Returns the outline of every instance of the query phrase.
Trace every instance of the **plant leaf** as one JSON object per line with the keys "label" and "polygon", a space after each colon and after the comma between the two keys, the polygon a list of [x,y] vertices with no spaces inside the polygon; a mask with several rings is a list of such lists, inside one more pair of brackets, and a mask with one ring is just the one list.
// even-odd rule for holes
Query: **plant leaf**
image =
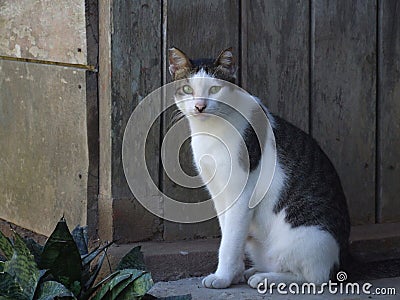
{"label": "plant leaf", "polygon": [[39,264],[40,262],[40,258],[42,254],[43,250],[44,247],[31,238],[29,238],[24,240],[27,247],[30,251],[31,253],[34,257],[36,263]]}
{"label": "plant leaf", "polygon": [[[108,299],[118,299],[111,297],[112,293],[111,291],[116,287],[122,284],[125,289],[126,285],[124,283],[128,282],[131,286],[135,281],[146,273],[145,271],[133,269],[126,269],[115,272],[113,277],[110,277],[110,280],[104,284],[101,288],[96,294],[93,300]],[[116,290],[113,292],[117,295],[114,296],[120,299],[119,294],[116,293],[120,290]],[[139,294],[135,295],[139,297]],[[130,294],[134,296],[133,293]],[[136,299],[132,298],[130,299]]]}
{"label": "plant leaf", "polygon": [[22,238],[14,231],[14,252],[12,258],[4,264],[4,271],[14,277],[15,279],[20,285],[23,290],[23,294],[25,295],[26,299],[33,299],[36,288],[40,274],[36,264],[33,257]]}
{"label": "plant leaf", "polygon": [[0,296],[3,296],[7,298],[14,299],[28,299],[25,294],[24,296],[23,290],[19,283],[17,282],[13,276],[8,273],[0,273]]}
{"label": "plant leaf", "polygon": [[85,266],[90,264],[101,252],[105,250],[113,244],[115,242],[110,242],[101,247],[97,247],[93,250],[87,255],[83,257],[82,261],[82,265]]}
{"label": "plant leaf", "polygon": [[73,292],[77,295],[80,291],[80,287],[77,286],[76,282],[80,283],[82,274],[82,264],[80,254],[66,223],[63,217],[58,223],[55,229],[47,241],[44,247],[39,266],[42,269],[48,269],[55,279],[65,286],[70,289],[74,289]]}
{"label": "plant leaf", "polygon": [[56,298],[54,297],[68,297],[68,299],[76,299],[71,291],[68,290],[65,286],[58,282],[54,281],[46,281],[40,286],[36,300],[52,300]]}
{"label": "plant leaf", "polygon": [[9,239],[5,236],[4,236],[2,232],[0,230],[0,250],[3,254],[7,260],[10,260],[13,255],[14,252],[12,244]]}
{"label": "plant leaf", "polygon": [[91,288],[95,281],[100,271],[106,255],[106,253],[103,253],[103,254],[99,259],[91,274],[90,278],[86,281],[85,288],[87,290]]}
{"label": "plant leaf", "polygon": [[145,273],[136,279],[130,284],[120,293],[116,299],[121,300],[129,300],[134,298],[135,297],[141,298],[142,297],[149,291],[154,284],[152,279],[150,273],[145,272]]}
{"label": "plant leaf", "polygon": [[145,266],[143,254],[141,251],[141,246],[137,246],[132,249],[122,258],[117,267],[117,270],[130,269],[146,270],[146,266]]}
{"label": "plant leaf", "polygon": [[75,242],[77,246],[81,256],[89,254],[88,253],[88,241],[87,230],[87,226],[82,227],[78,225],[78,226],[74,227],[76,228],[72,231],[72,235]]}

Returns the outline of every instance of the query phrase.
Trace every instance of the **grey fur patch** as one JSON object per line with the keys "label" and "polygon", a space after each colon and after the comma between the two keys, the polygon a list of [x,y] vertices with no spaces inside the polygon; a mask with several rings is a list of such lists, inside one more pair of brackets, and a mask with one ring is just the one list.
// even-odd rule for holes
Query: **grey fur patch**
{"label": "grey fur patch", "polygon": [[[246,146],[247,151],[241,149],[239,156],[239,164],[245,171],[249,169],[251,173],[257,168],[261,159],[262,152],[261,145],[265,145],[267,138],[267,129],[265,125],[266,115],[263,108],[254,110],[251,119],[252,125],[246,121],[247,125],[242,135]],[[259,130],[258,137],[253,127],[253,126],[257,126],[257,130]]]}
{"label": "grey fur patch", "polygon": [[274,132],[277,148],[278,160],[287,177],[286,186],[274,208],[274,212],[278,213],[284,209],[286,213],[286,220],[292,227],[307,226],[318,226],[332,234],[339,244],[341,251],[347,251],[350,226],[349,217],[346,200],[341,184],[340,180],[332,163],[313,138],[298,128],[284,120],[274,115],[275,126]]}

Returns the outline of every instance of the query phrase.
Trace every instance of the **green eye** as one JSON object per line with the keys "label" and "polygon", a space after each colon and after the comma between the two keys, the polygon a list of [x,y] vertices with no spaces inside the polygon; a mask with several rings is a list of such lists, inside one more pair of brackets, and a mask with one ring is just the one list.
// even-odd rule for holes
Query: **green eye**
{"label": "green eye", "polygon": [[221,90],[221,86],[213,86],[209,89],[209,93],[211,94],[215,94],[217,93]]}
{"label": "green eye", "polygon": [[182,88],[183,92],[186,94],[193,94],[193,89],[188,85],[184,85]]}

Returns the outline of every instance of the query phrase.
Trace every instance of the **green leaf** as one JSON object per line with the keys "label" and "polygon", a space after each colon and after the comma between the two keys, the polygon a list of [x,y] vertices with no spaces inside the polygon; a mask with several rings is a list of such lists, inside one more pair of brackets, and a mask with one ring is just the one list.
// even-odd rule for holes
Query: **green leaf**
{"label": "green leaf", "polygon": [[70,289],[72,288],[75,295],[79,294],[81,288],[76,285],[76,282],[81,282],[82,270],[82,264],[80,254],[66,223],[63,217],[58,223],[55,229],[47,241],[44,247],[39,266],[42,269],[48,269],[51,274],[55,277],[55,279]]}
{"label": "green leaf", "polygon": [[149,290],[153,287],[154,283],[151,277],[151,274],[149,273],[145,273],[134,281],[132,290],[136,293],[137,293],[141,296],[145,295]]}
{"label": "green leaf", "polygon": [[122,288],[117,287],[116,290],[120,289],[120,291],[116,297],[111,299],[125,300],[136,299],[141,299],[151,288],[154,284],[152,279],[150,273],[145,272],[144,274],[132,281],[123,288],[121,287]]}
{"label": "green leaf", "polygon": [[99,259],[95,267],[94,267],[90,277],[86,282],[84,287],[85,289],[86,290],[90,289],[94,283],[100,271],[106,255],[106,253],[103,253],[103,254]]}
{"label": "green leaf", "polygon": [[2,232],[0,230],[0,249],[1,251],[4,255],[7,260],[10,260],[13,255],[14,252],[13,247],[9,239],[5,236],[4,236]]}
{"label": "green leaf", "polygon": [[25,239],[25,243],[28,248],[33,256],[34,256],[35,261],[38,265],[40,262],[40,260],[43,250],[44,247],[31,238],[27,238],[29,239]]}
{"label": "green leaf", "polygon": [[5,263],[6,262],[0,261],[0,273],[4,271]]}
{"label": "green leaf", "polygon": [[71,291],[68,290],[65,286],[58,282],[54,281],[46,281],[40,286],[37,297],[37,300],[52,300],[56,298],[54,297],[68,297],[68,299],[76,299]]}
{"label": "green leaf", "polygon": [[102,251],[104,251],[114,243],[112,242],[106,244],[102,247],[97,247],[87,255],[85,256],[83,256],[82,263],[83,266],[89,265]]}
{"label": "green leaf", "polygon": [[[130,283],[131,286],[137,279],[148,273],[144,272],[146,271],[131,269],[126,269],[115,272],[108,282],[106,282],[96,294],[93,300],[108,299],[118,299],[116,298],[112,298],[112,294],[119,299],[119,294],[122,290],[118,287],[121,285],[125,288],[126,287],[126,283]],[[115,288],[118,288],[114,292],[111,291]],[[132,292],[130,296],[134,296]],[[136,296],[139,296],[139,292],[138,294]],[[130,299],[135,299],[134,297]]]}
{"label": "green leaf", "polygon": [[0,273],[0,296],[8,297],[11,299],[28,299],[25,294],[24,296],[23,290],[19,283],[17,282],[13,276],[7,273]]}
{"label": "green leaf", "polygon": [[23,294],[25,295],[26,299],[33,299],[36,288],[40,274],[36,264],[32,255],[29,250],[26,246],[22,238],[14,231],[14,252],[12,258],[4,264],[4,271],[14,277],[15,279],[20,285],[23,290]]}
{"label": "green leaf", "polygon": [[122,258],[117,267],[117,270],[130,269],[146,270],[146,266],[145,266],[143,254],[141,251],[141,246],[137,246],[132,249]]}

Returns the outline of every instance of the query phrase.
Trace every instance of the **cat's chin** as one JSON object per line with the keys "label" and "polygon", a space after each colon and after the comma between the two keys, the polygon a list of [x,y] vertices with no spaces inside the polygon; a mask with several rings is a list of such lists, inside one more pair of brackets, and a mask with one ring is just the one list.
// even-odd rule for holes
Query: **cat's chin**
{"label": "cat's chin", "polygon": [[189,116],[192,120],[203,121],[204,121],[209,118],[209,115],[205,113],[194,113]]}

